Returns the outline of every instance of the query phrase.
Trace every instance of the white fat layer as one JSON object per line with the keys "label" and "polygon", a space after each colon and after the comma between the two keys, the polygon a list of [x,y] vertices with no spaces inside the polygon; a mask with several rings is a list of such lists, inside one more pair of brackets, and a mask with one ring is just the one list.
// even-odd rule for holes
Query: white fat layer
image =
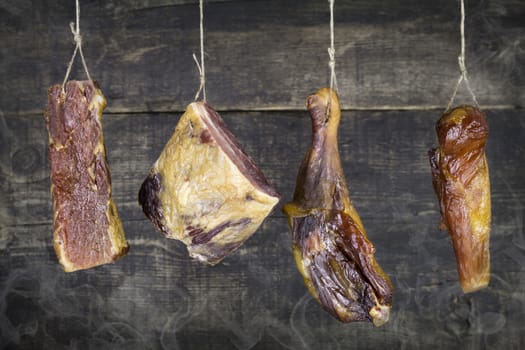
{"label": "white fat layer", "polygon": [[[154,165],[154,171],[160,174],[162,181],[161,190],[158,195],[161,202],[164,220],[163,224],[169,230],[169,237],[183,241],[186,245],[191,246],[193,238],[188,233],[193,228],[198,228],[207,233],[225,222],[231,223],[250,220],[248,224],[226,227],[210,241],[222,245],[242,241],[251,236],[278,202],[278,198],[267,194],[256,187],[249,181],[212,138],[207,142],[201,141],[201,133],[210,131],[203,121],[202,109],[193,108],[196,104],[191,104],[181,118],[174,133]],[[201,252],[194,252],[194,256],[204,260]]]}

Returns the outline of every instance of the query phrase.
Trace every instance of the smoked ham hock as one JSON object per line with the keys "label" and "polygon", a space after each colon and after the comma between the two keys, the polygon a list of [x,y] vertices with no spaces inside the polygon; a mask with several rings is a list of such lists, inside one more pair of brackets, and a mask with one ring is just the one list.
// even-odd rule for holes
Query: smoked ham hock
{"label": "smoked ham hock", "polygon": [[489,130],[484,114],[477,108],[470,106],[459,106],[445,113],[437,122],[436,129],[439,143],[438,147],[429,151],[433,185],[440,204],[441,220],[440,228],[449,232],[456,257],[458,273],[462,289],[466,294],[484,288],[488,285],[490,277],[489,237],[491,217],[491,207],[489,173],[485,151],[485,147]]}
{"label": "smoked ham hock", "polygon": [[125,238],[122,224],[112,197],[111,181],[102,132],[102,112],[106,105],[106,101],[96,83],[91,81],[69,81],[65,87],[65,93],[60,85],[52,86],[48,92],[48,105],[44,115],[49,135],[49,153],[51,184],[54,212],[54,247],[59,261],[66,272],[71,272],[113,262],[127,253],[128,245]]}
{"label": "smoked ham hock", "polygon": [[139,190],[139,201],[145,214],[161,232],[169,238],[180,240],[186,245],[190,256],[210,265],[215,265],[236,249],[253,234],[279,201],[279,195],[245,152],[217,112],[204,102],[194,102],[189,105],[179,121],[173,134]]}
{"label": "smoked ham hock", "polygon": [[[337,135],[340,118],[340,107],[336,92],[325,88],[307,98],[307,107],[311,116],[313,136],[311,148],[299,169],[293,201],[285,205],[284,210],[288,217],[292,233],[293,249],[295,261],[309,291],[328,312],[342,322],[363,321],[372,321],[375,326],[380,326],[389,320],[392,295],[392,284],[374,258],[375,248],[367,237],[362,223],[350,199],[339,155]],[[330,101],[330,108],[327,116],[328,101]]]}

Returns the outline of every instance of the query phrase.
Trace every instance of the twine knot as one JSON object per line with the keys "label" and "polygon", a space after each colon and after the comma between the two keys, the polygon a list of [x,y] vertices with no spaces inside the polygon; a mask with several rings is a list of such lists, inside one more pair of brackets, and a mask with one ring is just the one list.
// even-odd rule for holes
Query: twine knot
{"label": "twine knot", "polygon": [[461,83],[464,82],[467,88],[471,95],[473,101],[478,108],[479,106],[476,97],[471,87],[467,76],[467,72],[465,60],[465,32],[464,28],[465,18],[465,11],[464,0],[460,0],[460,11],[461,15],[460,26],[461,51],[458,57],[458,63],[460,71],[460,75],[457,82],[453,93],[445,112],[449,110],[452,106]]}
{"label": "twine knot", "polygon": [[200,95],[202,91],[203,93],[203,98],[205,102],[205,89],[204,91],[205,85],[205,74],[203,71],[202,67],[197,58],[195,53],[193,53],[193,58],[199,72],[199,77],[200,85],[198,90],[196,93],[195,97],[195,101],[198,100],[198,99]]}
{"label": "twine knot", "polygon": [[75,27],[75,23],[71,22],[70,23],[70,28],[73,35],[74,41],[77,44],[75,45],[81,46],[82,44],[82,37],[80,33],[80,30],[76,30]]}
{"label": "twine knot", "polygon": [[461,75],[466,79],[467,77],[467,71],[465,63],[465,59],[463,55],[459,55],[458,58],[458,63]]}
{"label": "twine knot", "polygon": [[328,48],[329,59],[329,63],[328,64],[331,69],[335,69],[335,49],[331,48]]}
{"label": "twine knot", "polygon": [[325,122],[328,121],[331,107],[331,101],[334,88],[337,90],[337,83],[335,69],[335,55],[334,32],[334,4],[335,0],[329,0],[330,16],[330,46],[328,49],[329,60],[328,64],[330,69],[330,91],[325,116]]}
{"label": "twine knot", "polygon": [[202,91],[203,101],[206,102],[206,90],[205,85],[206,81],[205,76],[204,50],[204,27],[203,23],[204,19],[203,8],[203,0],[199,0],[200,19],[200,23],[199,27],[200,31],[200,63],[196,56],[193,52],[193,58],[197,66],[199,73],[199,79],[200,85],[198,90],[195,96],[195,101],[197,101]]}
{"label": "twine knot", "polygon": [[88,80],[92,80],[89,73],[85,60],[82,49],[82,37],[80,33],[80,29],[79,25],[80,19],[80,11],[79,2],[80,1],[76,0],[76,23],[70,22],[70,28],[73,35],[74,41],[76,45],[71,58],[67,67],[66,74],[63,81],[62,90],[65,94],[65,86],[68,79],[76,56],[78,51],[80,54],[81,60]]}

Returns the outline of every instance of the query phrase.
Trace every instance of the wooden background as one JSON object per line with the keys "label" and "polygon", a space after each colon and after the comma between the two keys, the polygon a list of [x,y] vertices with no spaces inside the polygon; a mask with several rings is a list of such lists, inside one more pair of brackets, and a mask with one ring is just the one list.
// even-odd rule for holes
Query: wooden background
{"label": "wooden background", "polygon": [[[0,1],[0,339],[0,348],[43,349],[396,349],[525,349],[525,71],[525,3],[521,0],[467,0],[467,64],[473,88],[491,126],[487,152],[491,171],[493,218],[491,241],[492,277],[490,288],[473,294],[462,295],[457,279],[454,256],[447,234],[436,229],[440,214],[431,184],[427,150],[435,144],[434,124],[447,104],[459,73],[457,65],[459,9],[457,0],[336,1],[336,58],[340,97],[344,110],[340,133],[340,150],[352,198],[377,249],[376,257],[396,286],[391,322],[378,329],[367,323],[341,324],[329,316],[309,296],[292,260],[289,233],[281,207],[292,195],[297,168],[309,145],[311,123],[304,107],[305,96],[328,84],[328,1],[205,1],[207,97],[284,198],[277,209],[244,246],[213,269],[190,260],[182,244],[163,238],[144,217],[137,203],[138,188],[198,88],[198,74],[191,55],[199,46],[197,1],[179,0],[81,1],[81,26],[87,63],[94,78],[98,80],[109,103],[104,119],[105,139],[112,171],[114,194],[131,248],[129,254],[115,264],[69,274],[63,273],[52,248],[52,218],[46,131],[42,115],[48,86],[61,82],[74,46],[68,23],[74,19],[74,1]],[[71,77],[84,80],[81,64],[77,61]],[[457,101],[471,102],[463,87]]]}

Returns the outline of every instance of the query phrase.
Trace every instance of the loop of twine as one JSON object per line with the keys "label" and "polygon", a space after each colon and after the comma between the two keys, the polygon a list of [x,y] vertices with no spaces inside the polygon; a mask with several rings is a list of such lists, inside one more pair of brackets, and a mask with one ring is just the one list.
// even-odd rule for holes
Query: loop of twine
{"label": "loop of twine", "polygon": [[81,62],[82,60],[83,67],[87,76],[88,80],[92,80],[89,73],[82,49],[82,37],[80,33],[80,29],[79,25],[80,19],[80,11],[79,0],[76,0],[76,24],[72,22],[70,24],[70,28],[73,35],[74,41],[76,45],[72,56],[69,62],[63,82],[62,87],[62,91],[65,92],[65,85],[69,77],[77,52],[80,52]]}
{"label": "loop of twine", "polygon": [[461,16],[460,28],[461,46],[461,52],[458,58],[458,63],[460,71],[460,76],[457,82],[453,93],[445,112],[449,110],[452,106],[454,102],[456,95],[461,84],[464,81],[467,88],[476,106],[479,107],[476,97],[471,87],[468,79],[466,66],[465,61],[465,33],[464,29],[465,17],[465,11],[464,0],[460,0]]}
{"label": "loop of twine", "polygon": [[335,55],[334,32],[334,4],[335,0],[329,0],[330,16],[330,47],[328,48],[329,62],[328,64],[330,69],[330,88],[329,99],[327,104],[326,115],[326,119],[327,121],[330,113],[331,102],[334,87],[337,90],[337,83],[335,69]]}
{"label": "loop of twine", "polygon": [[205,83],[205,79],[203,71],[201,66],[194,52],[193,54],[193,58],[197,67],[199,74],[200,85],[198,90],[195,96],[194,100],[196,101],[199,97],[201,92],[203,92],[203,99],[205,102],[205,93],[204,89]]}
{"label": "loop of twine", "polygon": [[206,102],[206,95],[205,82],[206,84],[205,76],[204,53],[204,38],[203,15],[203,0],[199,0],[200,16],[200,64],[194,52],[193,54],[193,58],[197,66],[199,73],[199,77],[200,85],[198,90],[195,96],[195,101],[197,100],[202,92],[203,96],[203,101]]}
{"label": "loop of twine", "polygon": [[333,88],[337,89],[337,83],[335,69],[336,62],[335,61],[335,50],[332,46],[331,48],[328,48],[329,60],[329,64],[331,74],[330,75],[330,89],[334,89]]}

